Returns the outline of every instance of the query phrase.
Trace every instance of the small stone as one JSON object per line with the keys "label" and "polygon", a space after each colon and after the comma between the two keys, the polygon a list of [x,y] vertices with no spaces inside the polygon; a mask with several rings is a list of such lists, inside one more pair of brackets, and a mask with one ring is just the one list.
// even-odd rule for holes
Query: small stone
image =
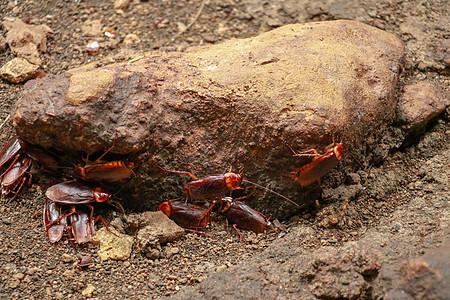
{"label": "small stone", "polygon": [[94,292],[95,288],[92,284],[88,284],[86,288],[82,291],[82,296],[90,298],[91,296],[92,298],[92,293]]}
{"label": "small stone", "polygon": [[140,41],[139,37],[135,34],[127,34],[124,39],[123,44],[126,45],[130,45],[139,43]]}
{"label": "small stone", "polygon": [[75,271],[72,269],[68,269],[70,270],[67,270],[63,272],[63,276],[68,279],[70,278],[74,278],[75,274]]}
{"label": "small stone", "polygon": [[88,37],[98,37],[102,35],[102,27],[103,27],[100,20],[87,20],[81,26],[81,30],[84,35]]}
{"label": "small stone", "polygon": [[0,69],[0,77],[12,83],[18,83],[26,81],[35,77],[39,72],[39,66],[29,62],[25,59],[16,57],[4,65]]}
{"label": "small stone", "polygon": [[18,279],[18,280],[22,280],[23,279],[25,275],[22,273],[17,273],[15,274],[11,277]]}
{"label": "small stone", "polygon": [[72,255],[71,255],[64,253],[61,257],[62,261],[66,263],[70,263],[76,260],[75,259]]}
{"label": "small stone", "polygon": [[2,221],[5,225],[10,225],[12,222],[10,218],[4,217],[3,216]]}
{"label": "small stone", "polygon": [[17,278],[12,277],[12,278],[9,279],[8,283],[8,287],[13,289],[17,288],[20,284],[20,280]]}
{"label": "small stone", "polygon": [[128,8],[130,4],[130,0],[115,0],[114,5],[114,9],[118,12],[122,12],[128,9]]}
{"label": "small stone", "polygon": [[216,272],[220,272],[228,268],[228,266],[226,265],[221,265],[216,268]]}

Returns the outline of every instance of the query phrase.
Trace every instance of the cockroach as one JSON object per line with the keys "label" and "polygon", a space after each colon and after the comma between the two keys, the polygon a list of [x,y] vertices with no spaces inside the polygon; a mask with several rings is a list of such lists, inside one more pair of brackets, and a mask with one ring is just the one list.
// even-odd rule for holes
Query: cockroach
{"label": "cockroach", "polygon": [[90,162],[84,166],[78,166],[74,168],[74,173],[79,176],[82,180],[86,181],[90,181],[108,183],[120,181],[129,177],[136,174],[132,170],[134,167],[134,163],[121,161],[103,162],[101,161],[104,156],[112,150],[115,146],[117,138],[117,130],[116,133],[116,137],[114,138],[112,146],[103,153],[98,159],[93,162]]}
{"label": "cockroach", "polygon": [[83,268],[88,267],[88,266],[93,264],[94,263],[92,257],[90,256],[82,256],[78,258],[79,262],[79,266]]}
{"label": "cockroach", "polygon": [[48,238],[51,243],[56,243],[61,240],[65,228],[67,224],[66,218],[61,218],[63,215],[62,210],[62,206],[54,202],[47,199],[44,206],[43,213],[43,219],[45,228],[47,228],[46,233]]}
{"label": "cockroach", "polygon": [[320,186],[321,178],[328,173],[339,163],[343,156],[344,148],[341,143],[335,143],[333,138],[333,143],[324,148],[323,154],[319,154],[317,150],[313,149],[304,152],[298,153],[294,152],[294,156],[300,157],[303,156],[312,156],[313,158],[311,162],[305,165],[296,171],[291,172],[294,176],[296,181],[297,181],[303,186],[307,186],[317,181]]}
{"label": "cockroach", "polygon": [[195,229],[204,228],[211,223],[211,216],[205,212],[208,210],[200,206],[182,201],[171,200],[173,201],[166,201],[160,204],[157,210],[161,211],[178,225],[184,228],[188,228]]}
{"label": "cockroach", "polygon": [[241,173],[239,174],[229,172],[219,175],[212,175],[200,178],[190,172],[168,170],[158,165],[159,168],[166,172],[180,174],[185,174],[191,177],[194,181],[185,184],[183,191],[188,199],[197,200],[213,199],[216,198],[219,200],[228,193],[238,189],[242,189],[240,186],[242,182],[249,183],[264,189],[280,197],[297,206],[300,206],[288,198],[274,191],[253,182],[243,179]]}
{"label": "cockroach", "polygon": [[78,166],[74,168],[75,174],[79,176],[82,180],[87,181],[93,181],[98,182],[109,183],[113,182],[120,181],[129,177],[134,174],[133,170],[134,164],[131,162],[115,161],[103,163],[101,162],[96,162],[83,166]]}
{"label": "cockroach", "polygon": [[[90,218],[93,219],[93,208],[92,203],[98,203],[107,202],[117,206],[123,213],[125,211],[120,203],[111,200],[111,194],[102,188],[100,187],[91,188],[75,180],[59,183],[48,188],[45,194],[50,200],[56,203],[66,205],[71,205],[71,212],[62,216],[49,225],[52,225],[61,219],[69,217],[77,213],[75,205],[83,204],[91,209]],[[97,219],[101,219],[108,231],[110,231],[102,217],[98,215]]]}
{"label": "cockroach", "polygon": [[223,197],[222,200],[222,206],[218,211],[231,223],[242,229],[251,230],[257,233],[263,233],[267,231],[271,227],[271,223],[268,218],[258,211],[255,210],[243,202],[238,200],[234,200],[230,197]]}
{"label": "cockroach", "polygon": [[7,162],[17,155],[21,148],[21,146],[19,142],[19,139],[17,137],[13,139],[4,144],[0,150],[0,168]]}
{"label": "cockroach", "polygon": [[6,195],[11,193],[16,194],[19,192],[23,185],[26,181],[31,179],[31,175],[28,171],[31,166],[31,160],[27,155],[20,160],[14,162],[12,166],[7,169],[2,175],[1,180],[1,186],[2,194]]}

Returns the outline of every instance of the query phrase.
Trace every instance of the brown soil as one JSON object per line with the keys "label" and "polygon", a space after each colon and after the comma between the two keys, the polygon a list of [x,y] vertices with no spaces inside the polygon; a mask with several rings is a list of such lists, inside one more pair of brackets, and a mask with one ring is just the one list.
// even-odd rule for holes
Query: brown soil
{"label": "brown soil", "polygon": [[[449,7],[447,1],[361,1],[358,8],[352,7],[353,1],[343,1],[329,5],[327,1],[207,1],[200,15],[186,32],[179,35],[178,21],[187,25],[194,19],[202,1],[131,1],[130,8],[121,15],[114,12],[112,1],[32,1],[20,2],[12,1],[0,3],[1,16],[17,17],[32,24],[47,24],[55,33],[48,43],[48,53],[42,54],[44,71],[49,74],[55,74],[96,61],[98,65],[127,60],[133,52],[157,49],[164,51],[183,50],[190,46],[220,42],[227,39],[248,37],[290,23],[346,18],[359,20],[397,34],[408,44],[405,71],[400,83],[399,92],[404,84],[426,78],[444,88],[448,88],[448,68],[444,70],[445,50],[436,51],[433,58],[427,59],[428,44],[448,48],[448,41],[436,30],[448,14]],[[91,244],[74,247],[66,240],[54,246],[46,240],[40,219],[31,219],[32,215],[42,207],[45,187],[57,180],[36,172],[30,185],[14,200],[2,199],[0,210],[0,299],[28,298],[83,298],[82,293],[90,284],[96,288],[90,296],[101,298],[155,298],[174,294],[186,286],[195,286],[210,274],[237,264],[261,252],[276,239],[283,237],[285,233],[270,232],[266,235],[245,232],[248,244],[241,242],[235,233],[228,234],[221,219],[209,232],[214,239],[187,233],[181,240],[164,246],[164,256],[156,260],[147,259],[138,253],[133,253],[129,260],[100,262],[96,253],[98,246]],[[395,146],[394,138],[380,141],[380,149],[391,149],[388,158],[377,166],[357,172],[363,183],[363,192],[350,202],[346,216],[338,227],[322,227],[326,214],[340,214],[343,203],[325,195],[327,202],[321,208],[303,212],[284,222],[288,232],[300,224],[310,226],[320,234],[308,240],[308,247],[315,249],[327,245],[338,246],[347,241],[361,239],[368,229],[376,229],[380,219],[389,220],[394,214],[409,209],[408,204],[412,199],[431,193],[449,199],[448,184],[434,185],[427,184],[447,171],[442,169],[443,161],[448,161],[449,125],[447,112],[429,124],[427,131],[399,148]],[[106,37],[98,42],[107,44],[97,56],[91,56],[83,48],[93,38],[83,36],[80,29],[85,20],[100,19],[104,27],[115,28],[120,43],[110,43]],[[24,85],[0,81],[0,124],[7,118]],[[438,229],[432,224],[439,222],[440,210],[436,208],[436,215],[433,220],[417,215],[417,231],[428,233]],[[423,40],[409,33],[405,20],[411,17],[420,18],[422,28],[435,28],[425,31]],[[92,255],[96,263],[85,270],[77,266],[77,256]],[[1,144],[15,135],[10,122],[1,127],[0,138]],[[128,33],[136,33],[142,41],[126,47],[121,42]],[[408,250],[412,257],[432,246],[426,241]],[[7,48],[0,56],[1,66],[15,56]],[[109,221],[114,218],[115,212],[106,207],[98,210]],[[324,192],[329,191],[324,177]],[[420,168],[428,162],[426,171]],[[392,137],[398,132],[394,127]],[[443,157],[439,161],[432,157]],[[437,186],[440,190],[429,190]],[[438,239],[433,244],[443,242]]]}

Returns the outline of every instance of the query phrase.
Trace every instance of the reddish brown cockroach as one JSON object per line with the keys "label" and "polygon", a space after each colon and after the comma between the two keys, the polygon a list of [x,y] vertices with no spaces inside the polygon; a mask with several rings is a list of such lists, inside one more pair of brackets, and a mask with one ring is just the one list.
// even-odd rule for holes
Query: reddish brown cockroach
{"label": "reddish brown cockroach", "polygon": [[20,190],[25,182],[31,179],[31,175],[28,171],[31,166],[31,159],[26,156],[19,160],[15,161],[2,175],[1,180],[1,186],[2,194],[6,195],[11,193],[16,195]]}
{"label": "reddish brown cockroach", "polygon": [[188,199],[197,200],[213,199],[215,198],[219,200],[228,193],[241,188],[240,186],[242,182],[246,182],[264,189],[280,197],[297,206],[300,206],[288,198],[272,190],[260,185],[242,178],[242,174],[238,174],[230,172],[219,175],[212,175],[201,178],[199,178],[191,172],[167,170],[158,165],[159,168],[166,172],[181,174],[186,174],[195,180],[186,184],[183,190]]}
{"label": "reddish brown cockroach", "polygon": [[119,181],[127,178],[134,174],[133,170],[134,164],[131,162],[115,161],[103,163],[101,162],[96,162],[83,166],[78,166],[74,168],[74,172],[84,181],[91,181],[108,183],[113,182]]}
{"label": "reddish brown cockroach", "polygon": [[189,228],[193,229],[204,228],[211,223],[211,216],[205,213],[208,211],[203,207],[182,201],[171,200],[161,203],[157,210],[161,211],[178,225],[184,228]]}
{"label": "reddish brown cockroach", "polygon": [[43,213],[43,219],[45,228],[47,229],[46,232],[48,238],[51,243],[56,243],[61,240],[65,228],[67,224],[66,218],[61,218],[62,214],[62,206],[54,202],[47,199],[44,206]]}
{"label": "reddish brown cockroach", "polygon": [[242,201],[234,200],[230,197],[223,197],[222,200],[222,206],[218,211],[231,223],[242,229],[251,230],[257,233],[263,233],[270,229],[271,223],[263,214],[253,209]]}
{"label": "reddish brown cockroach", "polygon": [[333,143],[324,148],[324,154],[320,154],[314,149],[299,153],[294,152],[294,156],[313,156],[313,160],[296,171],[290,172],[295,176],[295,180],[299,182],[303,186],[307,186],[317,181],[320,186],[320,181],[322,177],[331,171],[339,162],[342,158],[344,150],[344,148],[342,144],[334,142],[334,136],[333,138]]}
{"label": "reddish brown cockroach", "polygon": [[82,180],[87,181],[91,181],[107,183],[115,182],[120,181],[129,177],[132,175],[135,175],[132,169],[134,168],[134,163],[130,162],[117,161],[107,162],[102,162],[101,159],[109,152],[115,147],[117,136],[117,130],[116,133],[116,137],[114,138],[112,146],[103,153],[96,161],[87,163],[85,166],[78,166],[74,168],[74,173],[79,176]]}
{"label": "reddish brown cockroach", "polygon": [[[73,181],[64,182],[54,185],[47,189],[46,196],[52,201],[59,204],[67,205],[71,205],[71,212],[60,217],[59,220],[53,221],[49,226],[54,224],[61,219],[66,218],[76,213],[75,205],[80,204],[84,204],[91,209],[90,218],[93,218],[93,207],[90,203],[96,203],[107,202],[117,206],[123,213],[125,211],[120,203],[111,200],[111,194],[102,188],[99,187],[93,188],[88,187],[77,181],[73,180]],[[107,224],[103,221],[105,225]],[[105,227],[109,230],[107,226]]]}

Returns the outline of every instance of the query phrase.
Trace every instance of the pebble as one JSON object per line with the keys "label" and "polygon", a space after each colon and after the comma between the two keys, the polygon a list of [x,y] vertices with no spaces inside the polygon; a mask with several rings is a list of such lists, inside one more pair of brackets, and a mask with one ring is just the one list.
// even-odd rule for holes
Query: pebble
{"label": "pebble", "polygon": [[64,253],[66,254],[63,254],[61,258],[63,262],[68,263],[75,261],[75,258],[71,255]]}
{"label": "pebble", "polygon": [[95,289],[95,288],[92,284],[88,284],[86,288],[82,291],[82,296],[87,297],[91,297]]}
{"label": "pebble", "polygon": [[5,225],[10,225],[12,222],[10,218],[4,217],[3,216],[2,221]]}

